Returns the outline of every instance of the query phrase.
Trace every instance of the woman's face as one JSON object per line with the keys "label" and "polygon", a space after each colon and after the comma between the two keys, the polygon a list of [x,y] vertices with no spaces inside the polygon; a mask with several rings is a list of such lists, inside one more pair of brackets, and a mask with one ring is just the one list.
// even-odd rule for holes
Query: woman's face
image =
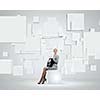
{"label": "woman's face", "polygon": [[59,50],[55,49],[53,50],[54,54],[57,54],[57,51]]}

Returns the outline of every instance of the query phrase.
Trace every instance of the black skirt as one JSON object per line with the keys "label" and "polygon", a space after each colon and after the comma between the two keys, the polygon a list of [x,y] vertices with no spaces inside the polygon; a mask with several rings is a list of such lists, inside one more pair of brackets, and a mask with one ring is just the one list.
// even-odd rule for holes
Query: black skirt
{"label": "black skirt", "polygon": [[48,62],[47,63],[47,67],[50,67],[50,69],[53,65],[54,64],[56,63],[54,62],[53,58],[49,58]]}

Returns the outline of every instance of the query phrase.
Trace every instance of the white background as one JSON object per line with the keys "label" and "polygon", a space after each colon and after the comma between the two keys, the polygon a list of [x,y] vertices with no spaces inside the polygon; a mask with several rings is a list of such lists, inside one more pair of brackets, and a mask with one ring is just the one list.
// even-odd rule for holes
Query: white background
{"label": "white background", "polygon": [[[31,10],[29,9],[34,10],[100,10],[100,1],[98,0],[0,0],[0,10]],[[22,91],[15,91],[11,90],[13,91],[0,91],[0,100],[100,100],[100,91],[96,91],[94,90],[90,91],[84,90],[86,91],[76,90],[72,91],[68,90],[62,90],[64,91],[60,90],[59,91],[54,90],[50,91],[52,90],[42,90],[38,91],[40,90],[28,91],[29,90],[25,91],[26,90]]]}
{"label": "white background", "polygon": [[94,90],[90,91],[84,90],[85,91],[75,90],[66,91],[68,90],[64,91],[66,90],[58,90],[60,91],[56,90],[51,90],[53,91],[49,90],[39,90],[41,91],[37,90],[31,91],[27,90],[27,91],[24,90],[20,91],[22,90],[17,91],[13,91],[9,90],[11,91],[0,91],[0,99],[3,100],[100,100],[100,91],[92,91]]}

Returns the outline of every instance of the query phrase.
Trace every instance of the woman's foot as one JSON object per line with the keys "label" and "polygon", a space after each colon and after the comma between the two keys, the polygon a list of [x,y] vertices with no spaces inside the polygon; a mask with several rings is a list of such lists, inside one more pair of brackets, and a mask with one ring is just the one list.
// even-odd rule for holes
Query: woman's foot
{"label": "woman's foot", "polygon": [[36,83],[38,84],[42,83],[40,82]]}
{"label": "woman's foot", "polygon": [[42,80],[41,78],[41,80],[36,84],[41,84]]}
{"label": "woman's foot", "polygon": [[47,80],[46,77],[42,82],[43,85]]}

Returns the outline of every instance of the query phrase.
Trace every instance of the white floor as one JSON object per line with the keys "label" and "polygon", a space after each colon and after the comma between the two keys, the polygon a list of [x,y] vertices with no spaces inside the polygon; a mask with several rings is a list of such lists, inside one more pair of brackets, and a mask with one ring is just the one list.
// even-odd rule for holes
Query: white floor
{"label": "white floor", "polygon": [[65,79],[67,80],[62,80],[60,83],[56,84],[49,84],[47,83],[38,85],[36,80],[20,78],[16,77],[18,78],[6,76],[0,76],[0,90],[58,90],[56,89],[61,90],[85,90],[90,89],[95,90],[93,89],[99,90],[100,88],[100,80],[91,81],[87,81],[83,80],[85,81],[79,80],[69,80]]}

